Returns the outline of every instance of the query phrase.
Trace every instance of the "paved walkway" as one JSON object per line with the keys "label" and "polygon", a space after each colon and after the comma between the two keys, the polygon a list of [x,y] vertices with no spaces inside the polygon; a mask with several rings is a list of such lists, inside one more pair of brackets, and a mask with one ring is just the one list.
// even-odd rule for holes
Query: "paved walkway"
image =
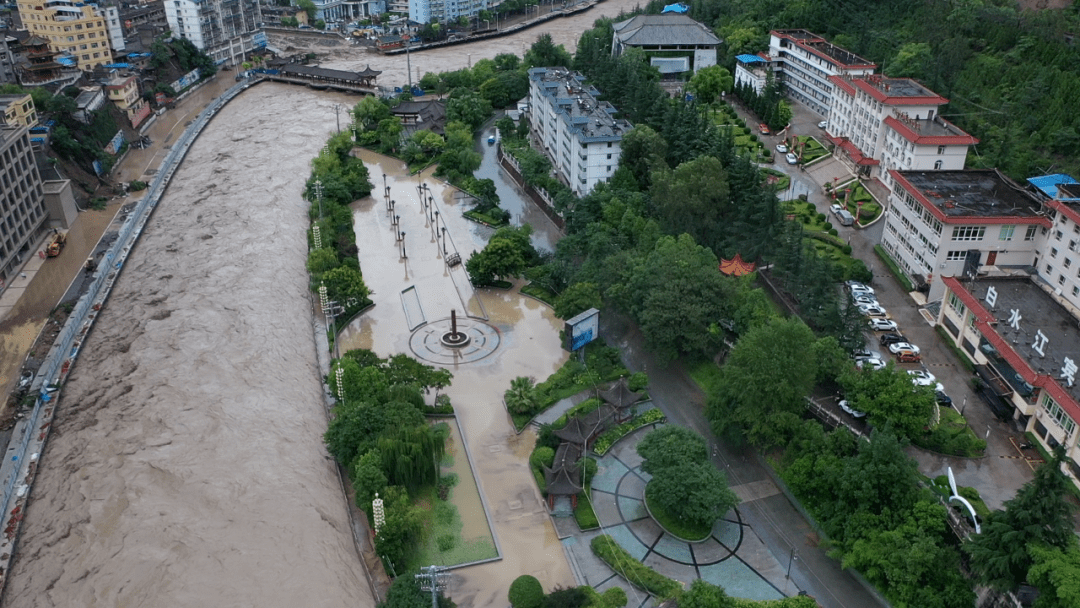
{"label": "paved walkway", "polygon": [[[751,527],[744,521],[738,507],[732,510],[716,523],[710,538],[694,543],[678,539],[663,530],[648,514],[643,503],[644,489],[651,476],[641,470],[641,457],[635,452],[638,443],[653,427],[646,427],[624,438],[606,455],[598,460],[598,471],[591,483],[593,507],[601,526],[599,530],[580,532],[573,518],[556,518],[556,528],[567,535],[563,543],[574,564],[579,583],[590,585],[600,592],[614,586],[623,588],[630,599],[629,606],[646,606],[648,597],[592,554],[589,544],[597,535],[608,534],[632,556],[654,570],[687,586],[694,580],[701,579],[724,588],[730,596],[758,600],[778,599],[797,594],[799,590]],[[732,487],[744,501],[779,493],[773,485],[771,491],[755,487]]]}

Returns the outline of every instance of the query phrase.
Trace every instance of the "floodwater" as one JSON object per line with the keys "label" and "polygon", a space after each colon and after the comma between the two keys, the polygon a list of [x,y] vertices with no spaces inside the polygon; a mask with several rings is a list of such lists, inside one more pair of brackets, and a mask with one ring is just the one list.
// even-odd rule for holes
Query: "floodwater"
{"label": "floodwater", "polygon": [[[550,308],[513,290],[474,290],[461,278],[462,267],[446,268],[440,239],[433,238],[431,214],[423,209],[417,185],[426,183],[440,213],[439,225],[448,227],[448,254],[458,252],[464,261],[472,251],[481,249],[492,230],[465,220],[453,189],[425,176],[408,176],[401,162],[363,150],[359,156],[367,163],[377,196],[354,204],[354,225],[361,250],[361,266],[375,305],[341,332],[338,343],[342,351],[365,346],[383,357],[402,352],[413,354],[405,299],[414,293],[427,325],[445,322],[452,309],[488,315],[487,327],[498,334],[499,346],[492,353],[469,363],[442,365],[454,373],[453,384],[445,391],[452,399],[502,553],[501,561],[456,570],[447,591],[459,606],[504,606],[510,582],[522,573],[536,575],[547,589],[576,583],[528,467],[528,457],[536,441],[531,431],[516,435],[502,403],[502,394],[517,375],[544,380],[568,358],[558,339],[560,325]],[[406,258],[401,258],[396,233],[406,232]],[[388,213],[382,193],[387,186],[396,211]],[[483,515],[462,512],[466,527],[473,525],[466,519]],[[390,225],[396,215],[398,226]]]}
{"label": "floodwater", "polygon": [[[328,37],[324,39],[315,36],[270,34],[270,43],[288,54],[302,50],[320,54],[321,67],[348,70],[362,70],[367,66],[383,72],[376,81],[380,86],[406,86],[408,79],[407,66],[411,64],[413,83],[418,82],[423,73],[452,71],[468,67],[481,58],[494,58],[497,54],[508,53],[522,56],[540,34],[549,34],[555,44],[564,46],[571,54],[575,52],[581,33],[592,28],[594,22],[601,17],[614,17],[643,6],[642,0],[606,0],[591,9],[570,17],[552,20],[537,26],[503,37],[443,48],[397,55],[385,56],[370,48],[352,45],[340,39]],[[542,1],[541,12],[550,12],[551,5]]]}
{"label": "floodwater", "polygon": [[536,248],[548,251],[554,251],[555,245],[562,235],[560,230],[542,210],[526,198],[521,190],[510,178],[498,163],[497,145],[487,143],[487,136],[498,131],[494,126],[490,126],[487,130],[479,135],[476,140],[482,155],[481,167],[474,173],[477,179],[492,179],[496,187],[496,192],[500,199],[499,206],[511,214],[511,223],[516,226],[528,224],[534,229],[531,241]]}
{"label": "floodwater", "polygon": [[306,270],[306,204],[299,196],[311,160],[334,127],[334,103],[354,100],[287,85],[260,84],[224,109],[192,148],[133,253],[66,384],[33,494],[4,600],[8,606],[264,606],[371,607],[375,603],[353,543],[342,489],[320,438],[327,426],[312,328],[312,309]]}

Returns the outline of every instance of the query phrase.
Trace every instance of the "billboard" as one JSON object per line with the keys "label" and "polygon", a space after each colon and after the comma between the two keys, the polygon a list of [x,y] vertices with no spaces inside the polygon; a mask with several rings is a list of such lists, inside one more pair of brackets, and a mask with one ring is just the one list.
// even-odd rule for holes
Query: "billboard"
{"label": "billboard", "polygon": [[564,331],[568,345],[567,350],[576,351],[580,349],[590,342],[597,338],[599,333],[598,323],[599,319],[599,309],[591,308],[565,322]]}

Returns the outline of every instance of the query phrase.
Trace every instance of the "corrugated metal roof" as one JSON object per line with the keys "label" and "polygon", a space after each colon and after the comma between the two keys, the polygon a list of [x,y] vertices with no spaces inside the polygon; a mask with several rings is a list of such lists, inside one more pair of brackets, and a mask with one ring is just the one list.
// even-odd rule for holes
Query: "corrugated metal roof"
{"label": "corrugated metal roof", "polygon": [[1080,184],[1077,180],[1066,174],[1053,174],[1038,177],[1028,178],[1027,181],[1049,197],[1056,200],[1080,202],[1080,198],[1064,197],[1066,198],[1059,198],[1059,185],[1073,185]]}
{"label": "corrugated metal roof", "polygon": [[761,57],[757,55],[751,54],[741,54],[736,56],[737,60],[743,63],[766,63],[766,60]]}

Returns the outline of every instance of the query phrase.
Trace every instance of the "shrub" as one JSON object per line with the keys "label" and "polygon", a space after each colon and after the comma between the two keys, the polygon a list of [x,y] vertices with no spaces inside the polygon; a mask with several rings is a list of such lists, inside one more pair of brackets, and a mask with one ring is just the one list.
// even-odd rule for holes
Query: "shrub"
{"label": "shrub", "polygon": [[148,187],[147,183],[139,180],[135,180],[129,183],[129,189],[135,192],[144,190]]}
{"label": "shrub", "polygon": [[530,457],[530,465],[538,467],[543,466],[551,467],[553,463],[555,455],[555,450],[549,447],[539,447],[535,449]]}
{"label": "shrub", "polygon": [[536,577],[529,575],[522,575],[513,581],[509,589],[508,598],[513,608],[540,608],[544,599],[544,592],[541,584]]}
{"label": "shrub", "polygon": [[602,594],[602,598],[604,602],[605,608],[621,608],[627,604],[628,600],[626,593],[624,590],[618,587],[611,587]]}
{"label": "shrub", "polygon": [[436,541],[439,552],[447,552],[454,548],[456,541],[454,534],[444,534],[438,536]]}
{"label": "shrub", "polygon": [[598,465],[595,459],[584,457],[582,463],[582,481],[585,486],[588,486],[591,480],[598,470]]}
{"label": "shrub", "polygon": [[852,251],[852,247],[848,244],[844,243],[846,244],[841,247],[842,252],[846,255],[850,255]]}
{"label": "shrub", "polygon": [[638,372],[631,375],[628,380],[628,386],[629,390],[637,392],[646,389],[648,385],[648,375],[644,372]]}
{"label": "shrub", "polygon": [[592,540],[590,544],[592,551],[601,559],[633,585],[662,599],[677,597],[683,587],[679,583],[658,573],[635,559],[621,547],[617,543],[610,535],[599,535]]}
{"label": "shrub", "polygon": [[818,222],[826,222],[827,225],[832,225],[827,223],[827,217],[825,213],[817,213],[816,217]]}

